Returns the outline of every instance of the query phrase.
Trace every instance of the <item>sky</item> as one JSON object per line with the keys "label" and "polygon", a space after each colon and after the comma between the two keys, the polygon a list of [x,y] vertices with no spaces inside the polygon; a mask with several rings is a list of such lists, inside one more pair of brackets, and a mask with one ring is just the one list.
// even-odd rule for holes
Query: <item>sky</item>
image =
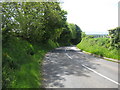
{"label": "sky", "polygon": [[67,20],[69,23],[73,23],[78,25],[81,29],[81,30],[87,34],[108,34],[108,30],[111,29],[112,29],[118,26],[118,4],[119,0],[61,0],[63,1],[62,8],[63,9],[67,11],[68,12],[67,16]]}

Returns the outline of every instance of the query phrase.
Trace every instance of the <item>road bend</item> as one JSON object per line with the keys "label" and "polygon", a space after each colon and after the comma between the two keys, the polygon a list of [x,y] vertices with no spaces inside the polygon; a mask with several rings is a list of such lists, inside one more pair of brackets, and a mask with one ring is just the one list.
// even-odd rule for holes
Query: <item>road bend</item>
{"label": "road bend", "polygon": [[118,74],[120,75],[118,71],[118,63],[107,61],[103,59],[86,54],[82,52],[74,46],[70,46],[68,47],[64,47],[56,48],[56,49],[51,51],[46,54],[44,59],[43,66],[43,86],[46,88],[118,88],[118,87],[120,84],[118,81]]}

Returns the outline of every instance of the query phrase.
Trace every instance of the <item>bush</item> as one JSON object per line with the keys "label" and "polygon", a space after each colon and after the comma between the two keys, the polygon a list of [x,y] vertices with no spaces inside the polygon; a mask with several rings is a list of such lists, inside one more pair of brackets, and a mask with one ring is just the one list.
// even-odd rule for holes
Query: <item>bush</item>
{"label": "bush", "polygon": [[109,35],[111,39],[110,43],[111,45],[112,46],[117,48],[118,50],[120,47],[120,27],[117,27],[117,28],[109,30]]}

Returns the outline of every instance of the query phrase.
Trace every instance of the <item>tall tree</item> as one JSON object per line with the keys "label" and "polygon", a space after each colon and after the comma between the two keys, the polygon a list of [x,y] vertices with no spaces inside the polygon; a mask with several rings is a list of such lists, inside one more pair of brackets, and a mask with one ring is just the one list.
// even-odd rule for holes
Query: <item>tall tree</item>
{"label": "tall tree", "polygon": [[[61,9],[58,2],[20,2],[22,3],[14,2],[10,2],[12,3],[5,2],[3,5],[3,29],[2,27],[3,32],[10,32],[15,34],[15,35],[23,37],[25,39],[32,41],[37,41],[37,42],[41,41],[45,41],[50,40],[48,39],[54,40],[58,38],[62,32],[63,29],[62,29],[66,21],[66,17],[65,15],[67,14],[66,11],[62,10]],[[5,34],[6,36],[6,33]]]}

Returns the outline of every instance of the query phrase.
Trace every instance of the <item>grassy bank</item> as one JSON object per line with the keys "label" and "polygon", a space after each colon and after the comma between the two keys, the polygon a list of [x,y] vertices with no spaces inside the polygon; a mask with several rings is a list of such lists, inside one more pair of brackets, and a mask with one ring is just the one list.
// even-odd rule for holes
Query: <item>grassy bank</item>
{"label": "grassy bank", "polygon": [[118,50],[113,47],[110,46],[110,42],[109,38],[85,38],[76,46],[82,50],[95,54],[105,57],[116,59],[119,59],[120,61],[120,56],[118,54]]}
{"label": "grassy bank", "polygon": [[27,41],[20,38],[14,37],[10,37],[7,42],[3,44],[3,51],[2,55],[3,59],[2,64],[3,64],[2,71],[3,84],[3,88],[39,88],[41,85],[42,76],[41,69],[42,61],[45,54],[50,50],[58,46],[57,45],[57,44],[51,41],[50,41],[46,44],[39,43],[35,44],[37,43],[32,44],[28,42]]}

